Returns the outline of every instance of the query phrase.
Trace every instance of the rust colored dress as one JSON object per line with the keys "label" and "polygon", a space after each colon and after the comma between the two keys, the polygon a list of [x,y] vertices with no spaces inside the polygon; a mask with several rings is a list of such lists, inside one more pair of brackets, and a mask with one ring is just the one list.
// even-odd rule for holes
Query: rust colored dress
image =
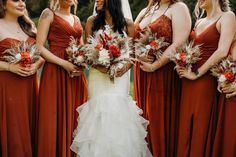
{"label": "rust colored dress", "polygon": [[[0,71],[0,157],[33,157],[33,146],[35,134],[35,122],[37,97],[38,93],[37,74],[27,77],[22,77],[16,74],[6,71]],[[10,38],[6,38],[0,42],[0,56],[3,56],[3,52],[8,49],[20,42],[19,40]],[[35,44],[35,39],[31,38],[27,38],[27,42],[31,44]]]}
{"label": "rust colored dress", "polygon": [[[141,70],[139,64],[136,65],[134,69],[134,89],[135,99],[137,102],[139,107],[143,110],[145,118],[149,120],[149,137],[148,139],[149,145],[154,157],[173,157],[175,153],[175,146],[177,134],[177,129],[178,109],[180,89],[181,84],[177,74],[174,70],[174,64],[171,62],[159,69],[154,72],[150,73],[145,72]],[[172,21],[164,14],[152,23],[149,26],[153,32],[157,33],[157,37],[165,37],[166,42],[172,43]],[[136,27],[136,33],[141,30],[138,25]]]}
{"label": "rust colored dress", "polygon": [[[217,124],[216,135],[214,143],[212,157],[236,157],[236,126],[235,122],[236,118],[236,98],[235,96],[233,97],[234,98],[226,99],[225,94],[221,94],[219,103],[218,120]],[[233,46],[236,47],[236,41],[231,45],[235,45]],[[236,53],[236,51],[232,52],[231,50],[232,53]]]}
{"label": "rust colored dress", "polygon": [[[86,79],[84,75],[78,77],[70,78],[67,72],[61,67],[57,65],[52,63],[46,62],[43,68],[39,94],[39,107],[38,130],[38,138],[37,157],[69,157],[76,156],[70,151],[70,146],[72,142],[73,132],[77,125],[77,121],[78,115],[76,111],[77,107],[85,102],[87,98],[87,83]],[[54,19],[51,24],[48,37],[49,47],[50,51],[55,55],[61,58],[66,59],[66,55],[65,50],[69,45],[70,37],[73,36],[79,41],[82,35],[82,27],[79,21],[75,17],[75,22],[73,26],[72,26],[66,21],[60,17],[54,14]]]}
{"label": "rust colored dress", "polygon": [[[178,150],[177,157],[210,157],[211,152],[214,138],[215,127],[216,123],[217,97],[217,85],[216,78],[211,75],[209,71],[207,73],[196,80],[193,81],[185,78],[182,81],[182,94],[180,108],[180,119],[178,145]],[[217,49],[220,36],[217,30],[216,25],[217,21],[212,24],[205,30],[201,34],[197,35],[194,29],[189,37],[196,43],[201,45],[201,60],[196,63],[193,67],[193,71],[202,66]]]}

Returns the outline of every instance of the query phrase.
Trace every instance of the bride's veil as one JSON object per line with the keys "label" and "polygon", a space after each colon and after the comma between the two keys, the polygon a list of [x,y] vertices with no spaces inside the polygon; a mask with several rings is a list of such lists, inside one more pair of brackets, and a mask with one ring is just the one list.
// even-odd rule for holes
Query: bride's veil
{"label": "bride's veil", "polygon": [[[122,6],[122,10],[125,18],[129,19],[133,21],[132,13],[131,12],[130,5],[128,0],[121,0]],[[96,1],[94,7],[93,15],[96,15]]]}

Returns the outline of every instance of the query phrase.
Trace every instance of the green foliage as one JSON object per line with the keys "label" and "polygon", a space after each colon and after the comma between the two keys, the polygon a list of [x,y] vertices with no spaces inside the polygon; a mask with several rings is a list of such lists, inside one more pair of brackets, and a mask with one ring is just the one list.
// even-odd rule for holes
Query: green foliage
{"label": "green foliage", "polygon": [[[88,17],[92,14],[94,6],[94,0],[78,0],[78,15],[80,18],[83,26],[84,26]],[[32,0],[27,0],[27,7],[31,17],[34,18],[35,18],[39,17],[43,9],[47,7],[48,5],[48,0],[36,0],[38,1]],[[138,14],[141,10],[147,6],[147,4],[148,0],[129,0],[129,1],[134,19],[135,19]],[[196,0],[183,0],[188,6],[192,15],[194,15],[193,12],[196,2]],[[230,0],[231,4],[231,7],[234,12],[236,12],[236,0]],[[194,18],[193,19],[194,21]]]}

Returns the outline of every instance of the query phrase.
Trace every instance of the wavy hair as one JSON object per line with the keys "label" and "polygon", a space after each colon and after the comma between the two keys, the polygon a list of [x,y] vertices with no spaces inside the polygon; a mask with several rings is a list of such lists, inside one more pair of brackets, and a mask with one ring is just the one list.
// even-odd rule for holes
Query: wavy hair
{"label": "wavy hair", "polygon": [[[216,9],[218,4],[220,8],[223,12],[225,12],[230,11],[231,9],[229,4],[229,0],[212,0],[213,8]],[[199,5],[199,2],[197,2],[195,6],[195,11],[194,9],[195,16],[198,20],[200,18],[204,15],[205,11],[206,10],[201,9]]]}
{"label": "wavy hair", "polygon": [[[34,22],[29,18],[27,10],[26,10],[24,15],[19,17],[18,18],[18,22],[22,30],[28,35],[35,38],[36,36],[36,28]],[[7,0],[0,0],[0,18],[4,18],[6,14],[6,12],[5,8]]]}
{"label": "wavy hair", "polygon": [[[50,4],[49,5],[50,9],[54,11],[59,9],[60,7],[59,0],[50,0]],[[74,4],[73,7],[74,5],[73,13],[76,14],[77,13],[77,9],[78,1],[76,0],[74,0]]]}

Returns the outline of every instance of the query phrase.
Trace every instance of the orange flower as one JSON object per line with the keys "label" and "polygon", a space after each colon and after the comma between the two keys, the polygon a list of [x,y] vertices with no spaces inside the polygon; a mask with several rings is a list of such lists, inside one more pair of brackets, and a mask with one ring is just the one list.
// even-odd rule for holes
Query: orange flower
{"label": "orange flower", "polygon": [[186,53],[182,52],[181,52],[179,56],[179,60],[178,58],[177,62],[179,65],[184,67],[184,65],[185,67],[187,63],[186,62]]}
{"label": "orange flower", "polygon": [[101,49],[103,45],[99,43],[100,44],[98,44],[94,47],[98,50],[100,50]]}
{"label": "orange flower", "polygon": [[153,49],[157,49],[158,47],[158,43],[156,41],[152,41],[150,44],[150,45]]}
{"label": "orange flower", "polygon": [[233,72],[225,72],[224,75],[229,82],[233,82],[234,80],[234,76]]}
{"label": "orange flower", "polygon": [[29,52],[26,51],[24,52],[19,53],[21,54],[21,59],[26,59],[30,58]]}
{"label": "orange flower", "polygon": [[25,51],[20,53],[21,57],[21,65],[25,67],[30,65],[31,64],[31,60],[29,52]]}

